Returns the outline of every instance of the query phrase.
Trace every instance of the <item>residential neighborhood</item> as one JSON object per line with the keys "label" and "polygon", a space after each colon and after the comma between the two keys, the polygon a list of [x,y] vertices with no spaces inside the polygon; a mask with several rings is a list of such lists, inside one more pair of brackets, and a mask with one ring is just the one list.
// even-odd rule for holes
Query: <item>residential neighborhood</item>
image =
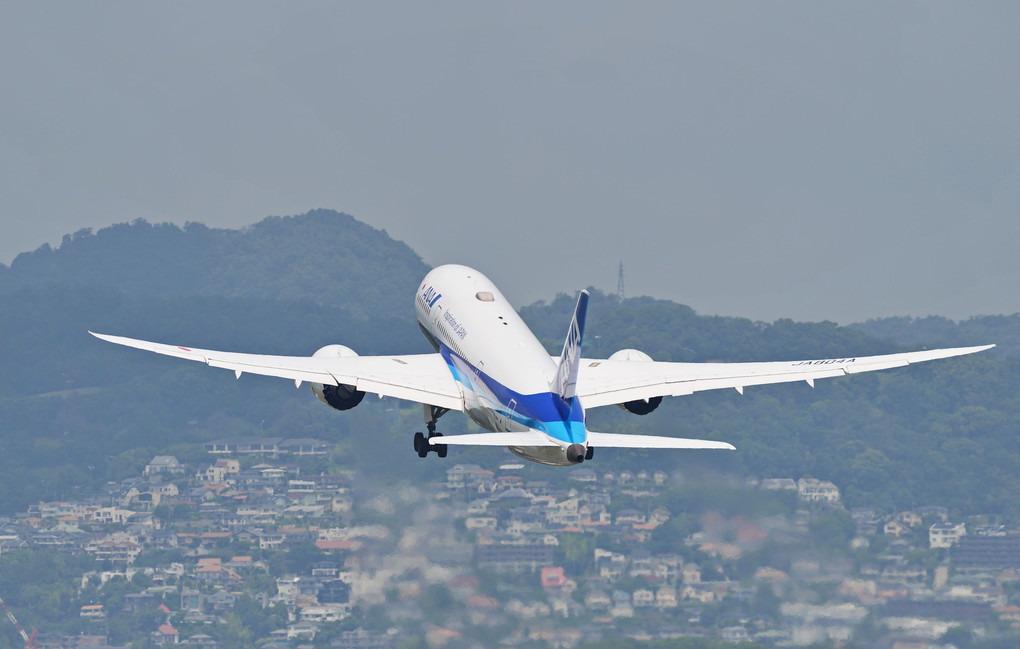
{"label": "residential neighborhood", "polygon": [[[41,648],[186,646],[199,647],[490,647],[563,647],[619,638],[648,639],[695,637],[787,647],[845,645],[898,649],[936,649],[956,632],[987,638],[1012,636],[1020,627],[1020,531],[977,512],[950,512],[936,503],[894,513],[844,505],[838,485],[815,477],[767,476],[748,481],[724,476],[693,476],[635,467],[602,470],[598,463],[557,471],[507,460],[490,466],[449,462],[443,476],[430,483],[390,485],[350,468],[330,473],[309,471],[315,460],[333,460],[331,445],[309,439],[231,438],[206,444],[202,461],[183,463],[173,456],[157,455],[135,477],[107,485],[106,491],[57,502],[42,502],[0,522],[0,560],[27,551],[80,558],[89,568],[65,578],[75,594],[73,619],[60,621],[59,629],[37,628],[34,645]],[[34,616],[18,601],[1,592],[13,612],[28,620]]]}

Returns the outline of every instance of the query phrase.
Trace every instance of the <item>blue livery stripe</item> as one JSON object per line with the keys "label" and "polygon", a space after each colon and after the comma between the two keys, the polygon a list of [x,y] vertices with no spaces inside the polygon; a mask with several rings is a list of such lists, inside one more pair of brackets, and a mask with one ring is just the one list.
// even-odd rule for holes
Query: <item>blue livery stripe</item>
{"label": "blue livery stripe", "polygon": [[[524,394],[514,391],[480,370],[455,353],[446,345],[442,343],[440,352],[456,380],[473,391],[473,381],[469,376],[476,376],[501,404],[507,408],[512,419],[516,422],[544,433],[558,440],[568,443],[585,443],[587,436],[584,420],[584,414],[578,399],[565,400],[553,392],[544,392],[532,394]],[[511,411],[509,405],[512,401],[516,404]]]}

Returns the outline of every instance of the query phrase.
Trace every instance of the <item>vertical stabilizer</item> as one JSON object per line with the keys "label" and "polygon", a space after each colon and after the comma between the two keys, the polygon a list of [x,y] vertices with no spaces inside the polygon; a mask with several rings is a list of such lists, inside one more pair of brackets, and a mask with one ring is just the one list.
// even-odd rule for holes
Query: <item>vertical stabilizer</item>
{"label": "vertical stabilizer", "polygon": [[552,388],[563,400],[569,400],[574,397],[587,308],[590,294],[585,290],[581,290],[565,341],[558,368]]}

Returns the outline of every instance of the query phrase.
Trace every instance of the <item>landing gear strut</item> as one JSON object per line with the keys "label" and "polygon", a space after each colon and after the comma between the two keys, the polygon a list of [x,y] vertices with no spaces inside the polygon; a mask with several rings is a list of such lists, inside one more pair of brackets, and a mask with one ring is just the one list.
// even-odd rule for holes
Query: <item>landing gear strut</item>
{"label": "landing gear strut", "polygon": [[441,437],[442,434],[436,432],[436,423],[438,419],[449,411],[449,409],[425,404],[424,409],[425,422],[428,432],[427,438],[422,432],[415,432],[413,444],[416,452],[420,458],[425,458],[430,451],[435,451],[440,458],[446,458],[448,451],[448,447],[444,444],[430,444],[429,440],[435,437]]}

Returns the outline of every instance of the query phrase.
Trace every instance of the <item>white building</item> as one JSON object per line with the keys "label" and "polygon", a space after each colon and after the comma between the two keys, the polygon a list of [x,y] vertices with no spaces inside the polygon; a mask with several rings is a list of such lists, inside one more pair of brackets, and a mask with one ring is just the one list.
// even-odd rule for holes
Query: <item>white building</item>
{"label": "white building", "polygon": [[833,483],[805,477],[800,479],[797,483],[798,496],[801,501],[808,502],[815,502],[838,503],[840,500],[840,494],[839,490]]}
{"label": "white building", "polygon": [[961,523],[954,525],[950,523],[935,523],[929,529],[930,548],[948,548],[957,543],[961,537],[966,535],[966,530],[965,525]]}

